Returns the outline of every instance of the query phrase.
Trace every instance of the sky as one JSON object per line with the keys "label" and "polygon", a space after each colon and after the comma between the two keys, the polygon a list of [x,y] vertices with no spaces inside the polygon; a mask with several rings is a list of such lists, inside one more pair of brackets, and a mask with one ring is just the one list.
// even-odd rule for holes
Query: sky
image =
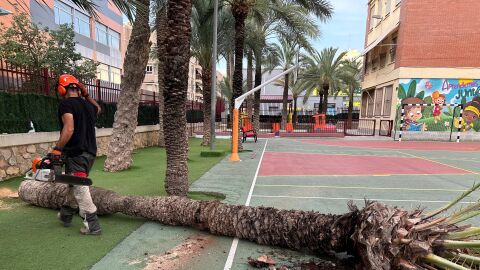
{"label": "sky", "polygon": [[[367,15],[367,5],[368,0],[330,0],[334,9],[334,13],[331,19],[326,22],[319,22],[321,33],[320,38],[312,41],[314,47],[318,50],[328,47],[338,47],[341,51],[354,49],[361,53],[364,48],[364,44]],[[217,68],[221,73],[226,74],[226,66],[225,61],[221,60],[217,67]]]}

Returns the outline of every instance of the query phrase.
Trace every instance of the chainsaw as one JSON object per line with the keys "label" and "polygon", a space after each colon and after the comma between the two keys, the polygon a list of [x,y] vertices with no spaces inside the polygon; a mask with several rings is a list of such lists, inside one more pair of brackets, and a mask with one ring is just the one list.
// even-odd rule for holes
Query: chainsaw
{"label": "chainsaw", "polygon": [[65,174],[63,172],[63,167],[65,164],[65,156],[53,156],[50,154],[45,157],[34,159],[32,163],[32,168],[25,174],[25,179],[30,180],[40,181],[54,183],[63,183],[73,185],[89,186],[92,185],[92,180],[88,178]]}

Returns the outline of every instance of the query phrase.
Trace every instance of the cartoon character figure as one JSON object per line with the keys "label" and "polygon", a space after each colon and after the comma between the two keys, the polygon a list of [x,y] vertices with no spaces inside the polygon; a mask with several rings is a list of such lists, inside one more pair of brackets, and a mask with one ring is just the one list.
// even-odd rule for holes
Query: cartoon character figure
{"label": "cartoon character figure", "polygon": [[463,112],[463,120],[460,124],[460,119],[456,118],[454,122],[454,126],[464,132],[471,130],[474,126],[475,122],[480,118],[480,97],[474,97],[471,102],[469,102],[465,104],[465,108]]}
{"label": "cartoon character figure", "polygon": [[434,123],[437,124],[438,120],[441,120],[441,111],[446,99],[445,95],[440,93],[439,91],[436,91],[432,93],[431,98],[432,96],[432,101],[434,105],[433,115],[434,119]]}
{"label": "cartoon character figure", "polygon": [[[427,124],[417,122],[423,117],[423,113],[424,107],[419,105],[408,106],[404,106],[404,120],[403,129],[406,131],[427,131]],[[402,100],[402,105],[411,104],[423,104],[424,102],[421,98],[412,97],[408,98]]]}

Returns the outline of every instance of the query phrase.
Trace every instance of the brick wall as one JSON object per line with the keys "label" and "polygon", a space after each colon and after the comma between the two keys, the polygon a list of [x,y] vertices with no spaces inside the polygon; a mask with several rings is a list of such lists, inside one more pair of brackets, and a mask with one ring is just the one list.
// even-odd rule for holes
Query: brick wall
{"label": "brick wall", "polygon": [[402,0],[401,14],[396,67],[480,67],[480,0],[463,0],[459,1],[443,0]]}

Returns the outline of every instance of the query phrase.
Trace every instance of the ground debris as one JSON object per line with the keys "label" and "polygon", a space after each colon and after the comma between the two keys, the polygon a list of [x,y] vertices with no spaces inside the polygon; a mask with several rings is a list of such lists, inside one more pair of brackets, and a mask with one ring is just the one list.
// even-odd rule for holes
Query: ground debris
{"label": "ground debris", "polygon": [[248,258],[248,262],[252,267],[261,268],[269,267],[275,265],[276,263],[270,256],[266,255],[262,255],[256,259],[252,259],[251,257]]}
{"label": "ground debris", "polygon": [[0,198],[18,198],[19,196],[17,192],[9,189],[7,188],[0,188]]}

